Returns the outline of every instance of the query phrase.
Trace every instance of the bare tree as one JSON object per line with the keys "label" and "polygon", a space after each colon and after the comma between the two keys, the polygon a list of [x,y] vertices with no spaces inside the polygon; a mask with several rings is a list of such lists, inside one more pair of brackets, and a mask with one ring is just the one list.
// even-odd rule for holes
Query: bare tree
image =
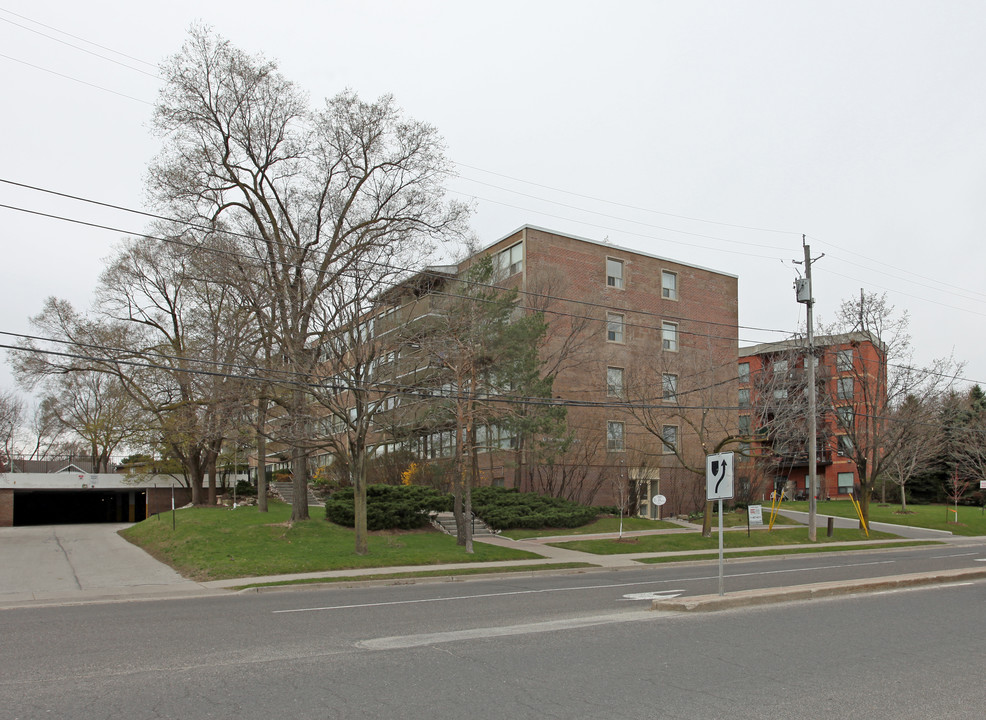
{"label": "bare tree", "polygon": [[0,472],[6,472],[10,470],[19,431],[22,423],[23,411],[23,401],[10,391],[0,391]]}
{"label": "bare tree", "polygon": [[[52,419],[58,428],[80,439],[88,449],[94,472],[110,472],[109,466],[110,456],[121,443],[137,437],[146,431],[139,409],[118,379],[106,373],[91,370],[48,377],[46,391],[39,409],[45,428]],[[37,433],[39,444],[43,436],[43,431]]]}
{"label": "bare tree", "polygon": [[902,513],[907,513],[906,495],[908,482],[913,478],[931,469],[935,459],[942,449],[943,443],[941,428],[937,423],[938,407],[932,398],[919,399],[910,395],[896,408],[892,410],[889,419],[891,432],[905,433],[909,436],[906,442],[901,442],[899,448],[888,460],[885,466],[885,475],[899,487]]}
{"label": "bare tree", "polygon": [[894,422],[891,415],[910,397],[923,398],[936,397],[952,385],[960,367],[950,358],[936,359],[929,366],[920,367],[915,362],[908,332],[909,323],[907,313],[898,311],[881,295],[861,293],[860,297],[844,301],[837,314],[837,323],[827,331],[833,335],[844,334],[853,347],[852,355],[844,360],[842,374],[831,389],[838,428],[848,438],[843,450],[854,462],[858,471],[861,511],[867,521],[870,497],[879,479],[896,456],[910,446],[926,429],[922,423],[905,420]]}
{"label": "bare tree", "polygon": [[[183,49],[163,66],[164,85],[155,111],[155,125],[165,144],[150,171],[150,192],[168,212],[185,220],[208,223],[234,237],[238,250],[227,257],[247,304],[274,358],[283,359],[285,373],[295,378],[312,378],[318,371],[317,349],[341,330],[339,307],[326,306],[326,293],[345,286],[351,294],[335,293],[332,300],[366,308],[365,286],[351,279],[369,266],[367,262],[403,264],[413,254],[420,257],[432,239],[458,237],[465,214],[464,206],[443,200],[446,163],[440,138],[431,126],[404,118],[389,96],[370,104],[344,91],[317,110],[309,108],[306,96],[278,72],[274,62],[248,55],[204,28],[192,28]],[[276,396],[285,416],[283,441],[292,446],[294,497],[292,520],[307,519],[307,443],[311,429],[310,396],[302,385],[285,385]]]}

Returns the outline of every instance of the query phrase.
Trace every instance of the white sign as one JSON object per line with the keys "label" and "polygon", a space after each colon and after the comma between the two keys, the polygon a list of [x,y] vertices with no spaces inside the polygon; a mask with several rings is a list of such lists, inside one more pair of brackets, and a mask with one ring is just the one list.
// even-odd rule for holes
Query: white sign
{"label": "white sign", "polygon": [[730,499],[734,497],[733,484],[734,452],[723,452],[706,456],[706,466],[707,500]]}
{"label": "white sign", "polygon": [[980,489],[986,489],[986,480],[981,480],[979,485]]}
{"label": "white sign", "polygon": [[754,526],[752,525],[763,526],[762,505],[751,505],[747,507],[749,525]]}
{"label": "white sign", "polygon": [[662,506],[667,502],[667,498],[660,494],[656,494],[658,495],[653,496],[652,501],[654,505],[658,506]]}

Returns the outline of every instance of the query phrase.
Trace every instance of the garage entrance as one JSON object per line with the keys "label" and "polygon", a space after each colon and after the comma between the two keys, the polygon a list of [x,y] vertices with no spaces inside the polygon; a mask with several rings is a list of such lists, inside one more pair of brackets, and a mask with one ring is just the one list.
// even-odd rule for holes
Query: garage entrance
{"label": "garage entrance", "polygon": [[13,526],[135,522],[145,519],[147,502],[145,490],[97,490],[93,489],[73,490],[15,490],[13,494]]}

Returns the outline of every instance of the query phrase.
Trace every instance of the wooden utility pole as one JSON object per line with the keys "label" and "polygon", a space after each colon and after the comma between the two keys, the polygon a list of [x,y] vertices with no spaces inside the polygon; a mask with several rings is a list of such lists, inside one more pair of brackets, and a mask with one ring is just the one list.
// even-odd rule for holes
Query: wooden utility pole
{"label": "wooden utility pole", "polygon": [[817,501],[818,491],[817,468],[817,400],[813,323],[813,303],[810,247],[806,242],[806,238],[803,234],[805,278],[797,283],[797,302],[806,304],[807,314],[807,341],[808,349],[805,361],[808,379],[808,419],[809,423],[808,434],[809,494],[809,518],[808,522],[809,540],[813,542],[817,541]]}

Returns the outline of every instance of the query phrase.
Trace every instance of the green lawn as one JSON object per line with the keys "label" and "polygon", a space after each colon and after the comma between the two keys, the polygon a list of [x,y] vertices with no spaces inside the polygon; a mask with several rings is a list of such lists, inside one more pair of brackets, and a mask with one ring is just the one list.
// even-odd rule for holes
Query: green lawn
{"label": "green lawn", "polygon": [[289,524],[290,506],[271,502],[268,514],[259,513],[255,507],[227,508],[191,508],[177,511],[177,530],[172,530],[171,513],[153,517],[121,532],[124,537],[191,579],[206,580],[359,568],[541,558],[533,553],[476,542],[471,556],[455,543],[455,538],[431,530],[370,533],[368,556],[355,555],[353,530],[332,524],[320,517],[322,509],[314,507],[312,520]]}
{"label": "green lawn", "polygon": [[[951,531],[954,535],[973,536],[986,535],[986,517],[980,507],[958,506],[958,523],[950,521],[956,516],[950,511],[953,506],[937,505],[908,505],[908,514],[899,514],[900,508],[898,504],[883,506],[871,501],[869,508],[869,518],[871,522],[880,522]],[[850,501],[846,500],[820,501],[817,506],[819,513],[841,517],[856,518],[856,514]],[[809,511],[807,502],[791,502],[783,504],[785,508],[805,512]]]}
{"label": "green lawn", "polygon": [[[723,525],[725,528],[736,527],[747,527],[747,515],[745,511],[731,511],[723,513]],[[775,520],[774,525],[797,525],[797,521],[778,515]],[[769,525],[770,519],[770,509],[769,505],[764,505],[762,512],[763,521],[764,525]],[[718,529],[718,515],[713,513],[712,520],[712,525],[713,529]],[[701,517],[696,523],[701,525]]]}
{"label": "green lawn", "polygon": [[[616,554],[658,552],[676,552],[718,549],[718,539],[716,531],[708,539],[697,533],[640,536],[621,539],[580,540],[555,543],[550,545],[595,554]],[[771,530],[754,530],[749,538],[744,531],[732,531],[724,533],[724,548],[768,547],[782,545],[809,544],[807,528],[803,527],[778,529]],[[867,536],[859,529],[836,529],[832,538],[827,537],[824,530],[818,533],[818,543],[854,541],[865,541]],[[896,537],[891,534],[870,531],[870,539],[888,539]]]}
{"label": "green lawn", "polygon": [[[503,531],[500,535],[516,540],[521,540],[534,537],[544,537],[589,534],[616,533],[620,531],[620,517],[605,517],[583,526],[575,528],[512,529]],[[623,532],[647,530],[681,529],[680,525],[664,521],[659,521],[642,518],[635,517],[631,518],[623,518]]]}
{"label": "green lawn", "polygon": [[[809,545],[796,548],[774,549],[765,549],[745,551],[731,551],[726,558],[742,558],[814,553],[821,552],[838,552],[922,546],[944,544],[939,541],[907,541],[890,543],[884,542],[871,542],[848,545]],[[718,558],[718,551],[692,555],[683,555],[661,556],[637,559],[636,562],[648,564],[663,564],[677,562],[700,560],[710,560]]]}

